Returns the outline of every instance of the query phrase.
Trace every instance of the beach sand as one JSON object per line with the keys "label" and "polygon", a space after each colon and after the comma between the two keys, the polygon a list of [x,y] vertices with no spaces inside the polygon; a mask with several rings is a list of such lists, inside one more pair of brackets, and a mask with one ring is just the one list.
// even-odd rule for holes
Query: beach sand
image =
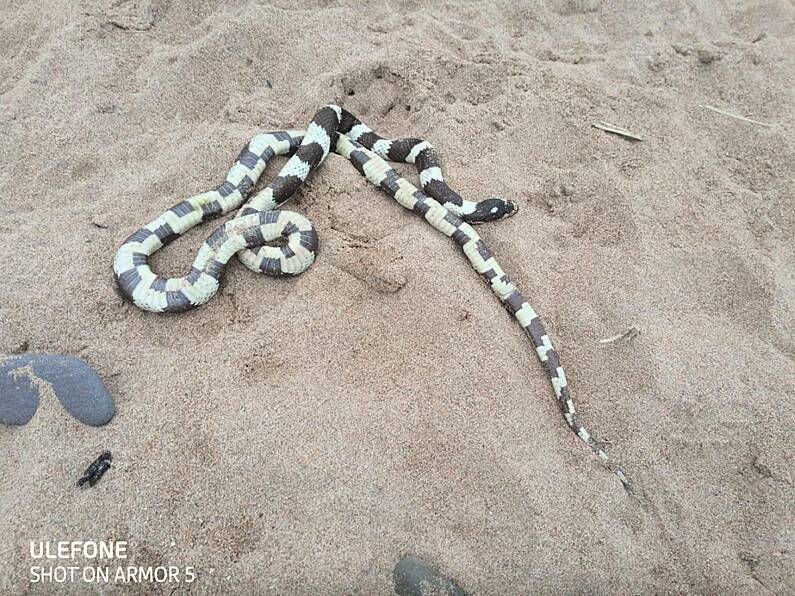
{"label": "beach sand", "polygon": [[[420,556],[473,594],[626,593],[782,594],[795,591],[793,484],[795,366],[795,238],[793,114],[795,9],[790,2],[611,2],[564,0],[545,2],[338,2],[10,1],[0,7],[0,352],[56,352],[82,357],[101,374],[116,401],[117,415],[107,427],[91,428],[71,419],[50,394],[27,426],[0,429],[0,592],[314,594],[390,594],[393,566],[402,555]],[[261,131],[305,127],[319,106],[336,100],[386,137],[423,137],[438,148],[450,184],[468,198],[507,197],[519,203],[518,215],[477,229],[544,321],[562,359],[581,418],[637,487],[631,496],[567,428],[531,344],[449,240],[369,184],[346,160],[333,154],[286,206],[311,218],[321,238],[317,264],[297,279],[276,279],[252,274],[233,259],[220,294],[202,308],[172,317],[144,313],[118,296],[110,273],[113,254],[128,235],[178,201],[218,185],[247,139]],[[129,542],[127,565],[195,567],[193,584],[30,584],[30,540],[116,540]],[[165,248],[152,262],[159,273],[183,275],[213,224],[205,224]],[[79,490],[74,484],[86,466],[106,448],[114,453],[113,467],[94,488]],[[603,120],[643,137],[636,143],[590,126]],[[708,105],[769,124],[763,127],[698,106]],[[641,330],[635,338],[599,343],[634,326]],[[280,158],[265,171],[263,185],[285,161]],[[416,182],[412,165],[397,169]]]}

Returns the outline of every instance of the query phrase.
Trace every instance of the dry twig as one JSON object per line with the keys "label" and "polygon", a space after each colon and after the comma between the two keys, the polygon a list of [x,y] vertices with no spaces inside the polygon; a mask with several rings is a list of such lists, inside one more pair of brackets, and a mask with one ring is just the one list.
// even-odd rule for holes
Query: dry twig
{"label": "dry twig", "polygon": [[633,325],[626,331],[618,335],[611,337],[599,340],[599,343],[606,344],[615,342],[624,339],[631,339],[639,335],[640,329]]}
{"label": "dry twig", "polygon": [[634,141],[642,141],[643,139],[637,135],[626,130],[622,128],[602,121],[599,122],[593,123],[592,122],[592,126],[598,129],[615,134],[616,134]]}
{"label": "dry twig", "polygon": [[748,118],[725,111],[715,107],[714,106],[699,104],[699,107],[704,108],[723,115],[736,119],[749,123],[758,125],[766,127],[771,127],[770,124]]}

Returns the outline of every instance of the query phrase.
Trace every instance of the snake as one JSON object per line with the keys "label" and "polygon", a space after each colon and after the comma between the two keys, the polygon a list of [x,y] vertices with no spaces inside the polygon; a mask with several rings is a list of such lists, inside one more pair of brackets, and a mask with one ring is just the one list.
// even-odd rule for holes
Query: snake
{"label": "snake", "polygon": [[[460,247],[471,265],[527,335],[551,382],[556,401],[569,428],[621,482],[628,493],[632,488],[625,474],[608,456],[579,419],[560,358],[537,313],[506,274],[473,226],[514,215],[519,210],[514,202],[497,197],[476,201],[463,198],[445,182],[437,153],[431,143],[415,138],[389,140],[378,135],[352,114],[332,103],[319,109],[305,130],[283,130],[255,135],[242,150],[220,186],[180,202],[129,236],[120,246],[113,261],[113,276],[121,293],[141,309],[159,313],[184,311],[206,303],[217,293],[224,268],[234,254],[251,271],[278,276],[297,276],[314,263],[319,247],[318,234],[305,216],[280,208],[333,151],[346,158],[367,180],[408,210],[416,214]],[[202,244],[187,275],[168,278],[153,273],[148,260],[158,250],[198,224],[240,207],[238,214],[217,228]],[[276,155],[291,155],[274,180],[245,203],[267,165]],[[415,164],[422,191],[399,174],[387,161]]]}

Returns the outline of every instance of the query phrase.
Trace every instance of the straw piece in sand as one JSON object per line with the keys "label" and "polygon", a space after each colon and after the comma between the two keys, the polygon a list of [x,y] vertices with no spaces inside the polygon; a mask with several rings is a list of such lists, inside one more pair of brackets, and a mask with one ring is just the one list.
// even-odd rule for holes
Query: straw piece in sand
{"label": "straw piece in sand", "polygon": [[704,108],[723,115],[746,122],[766,127],[771,127],[770,124],[755,120],[751,119],[722,110],[713,106],[707,105],[699,104],[699,107]]}
{"label": "straw piece in sand", "polygon": [[632,326],[626,331],[618,335],[608,338],[599,340],[599,343],[605,344],[612,343],[618,341],[622,339],[630,339],[635,337],[640,334],[640,330],[636,326]]}
{"label": "straw piece in sand", "polygon": [[601,121],[600,122],[592,123],[592,126],[601,130],[622,136],[631,140],[636,141],[642,141],[642,138],[624,129],[614,125]]}

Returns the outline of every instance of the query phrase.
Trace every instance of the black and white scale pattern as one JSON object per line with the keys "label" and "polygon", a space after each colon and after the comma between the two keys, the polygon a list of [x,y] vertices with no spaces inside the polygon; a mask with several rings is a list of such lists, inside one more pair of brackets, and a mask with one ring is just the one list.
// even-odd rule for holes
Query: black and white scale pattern
{"label": "black and white scale pattern", "polygon": [[629,490],[629,483],[623,472],[610,461],[607,455],[597,444],[589,432],[579,421],[559,357],[537,314],[504,272],[491,252],[472,226],[404,179],[379,156],[346,136],[339,135],[335,152],[348,158],[353,164],[370,182],[383,190],[405,208],[423,217],[431,226],[452,239],[460,247],[471,264],[505,307],[515,318],[530,339],[550,379],[559,406],[568,425],[574,432],[622,482]]}
{"label": "black and white scale pattern", "polygon": [[[384,140],[348,112],[335,105],[325,106],[315,115],[306,131],[290,130],[257,135],[243,149],[221,187],[183,201],[131,235],[119,248],[112,269],[120,290],[142,309],[157,312],[178,312],[205,303],[217,292],[222,271],[234,253],[249,270],[274,275],[298,275],[313,264],[318,248],[318,237],[311,223],[299,214],[278,209],[323,161],[331,150],[349,159],[368,180],[458,244],[475,269],[529,337],[550,378],[559,407],[571,429],[629,489],[625,475],[610,460],[579,421],[560,360],[537,314],[509,279],[469,222],[478,223],[508,217],[517,211],[512,202],[497,198],[476,202],[461,198],[443,179],[436,152],[430,144],[419,139]],[[236,208],[250,195],[259,177],[273,156],[293,154],[274,180],[243,207],[237,216],[216,229],[201,247],[187,276],[166,279],[153,273],[147,260],[154,252],[195,225]],[[424,191],[420,191],[388,165],[384,159],[416,164]],[[265,245],[280,238],[285,241],[280,247]]]}
{"label": "black and white scale pattern", "polygon": [[278,271],[296,274],[312,265],[317,247],[317,237],[310,222],[301,215],[286,211],[263,211],[230,220],[217,229],[202,245],[188,274],[182,277],[166,278],[156,275],[149,266],[149,257],[166,244],[198,224],[237,208],[251,192],[258,178],[273,156],[296,152],[305,131],[286,131],[257,135],[248,143],[229,172],[224,183],[215,189],[195,196],[177,204],[127,238],[115,255],[113,273],[120,290],[140,308],[155,312],[177,312],[203,304],[217,292],[223,268],[233,255],[246,248],[258,246],[288,234],[288,243],[280,249],[262,247],[262,266],[271,273]]}
{"label": "black and white scale pattern", "polygon": [[[217,188],[182,201],[131,235],[121,246],[114,259],[113,270],[120,289],[140,308],[155,312],[178,312],[203,304],[217,292],[222,270],[234,253],[248,269],[272,275],[299,275],[313,263],[318,247],[317,236],[310,222],[298,214],[288,211],[268,215],[291,196],[328,155],[339,133],[383,153],[387,159],[416,164],[425,191],[449,209],[475,224],[514,215],[516,208],[512,202],[501,199],[491,199],[475,202],[464,199],[447,185],[442,176],[437,154],[430,144],[420,139],[384,139],[374,133],[350,113],[335,105],[328,105],[319,110],[305,131],[291,130],[256,135],[241,152],[222,185]],[[251,193],[260,175],[274,156],[294,154],[272,182],[249,201],[234,218],[217,229],[200,249],[188,275],[175,278],[166,278],[156,275],[149,266],[149,257],[166,244],[196,225],[237,208]],[[281,239],[287,242],[279,247],[263,245]]]}
{"label": "black and white scale pattern", "polygon": [[448,210],[470,223],[480,223],[497,220],[515,214],[518,209],[513,202],[499,198],[486,199],[476,202],[465,199],[447,185],[444,180],[438,155],[431,144],[421,139],[411,138],[392,140],[382,138],[350,113],[343,109],[339,132],[343,133],[351,140],[371,150],[384,160],[415,164],[423,190]]}

